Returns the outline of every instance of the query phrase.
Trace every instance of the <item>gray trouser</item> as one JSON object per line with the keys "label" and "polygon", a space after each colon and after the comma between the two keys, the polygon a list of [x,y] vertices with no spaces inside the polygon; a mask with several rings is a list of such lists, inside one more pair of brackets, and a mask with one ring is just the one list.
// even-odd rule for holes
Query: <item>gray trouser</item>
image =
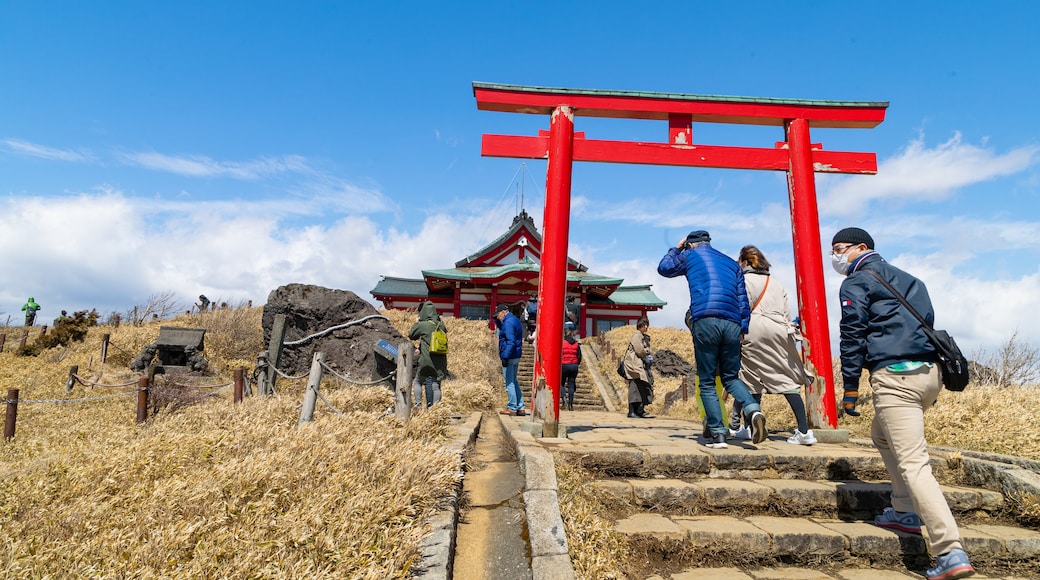
{"label": "gray trouser", "polygon": [[958,527],[939,485],[932,472],[924,434],[924,414],[935,402],[941,389],[940,373],[936,365],[922,367],[912,372],[894,373],[883,368],[871,373],[869,381],[873,391],[875,415],[871,428],[871,436],[885,463],[892,485],[891,507],[900,512],[915,512],[927,527],[929,544],[933,555],[938,556],[955,548],[962,549]]}

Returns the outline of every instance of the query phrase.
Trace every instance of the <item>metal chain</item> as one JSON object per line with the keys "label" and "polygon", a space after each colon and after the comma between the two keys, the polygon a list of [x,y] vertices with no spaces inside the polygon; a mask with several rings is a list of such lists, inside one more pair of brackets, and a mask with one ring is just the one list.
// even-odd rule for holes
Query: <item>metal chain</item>
{"label": "metal chain", "polygon": [[228,386],[233,384],[233,382],[229,382],[220,384],[210,385],[192,385],[177,383],[171,381],[164,384],[167,386],[171,386],[185,388],[197,389],[220,388],[224,388]]}
{"label": "metal chain", "polygon": [[297,380],[302,379],[308,377],[309,373],[305,373],[297,376],[291,376],[286,374],[280,370],[276,367],[272,367],[276,374],[288,380]]}
{"label": "metal chain", "polygon": [[101,384],[96,381],[84,378],[77,374],[73,374],[74,378],[79,382],[85,386],[97,387],[114,388],[129,386],[137,383],[139,379],[135,379],[126,383],[116,384]]}
{"label": "metal chain", "polygon": [[138,390],[121,393],[88,398],[74,399],[20,399],[16,400],[12,399],[7,399],[3,401],[4,404],[43,403],[57,404],[70,403],[90,402],[95,401],[120,397],[135,394]]}
{"label": "metal chain", "polygon": [[363,386],[372,386],[383,382],[392,377],[396,376],[396,370],[392,371],[389,375],[383,378],[367,382],[361,382],[346,377],[340,374],[323,362],[321,362],[321,367],[336,377],[345,382],[356,385]]}
{"label": "metal chain", "polygon": [[358,324],[370,319],[377,318],[388,320],[385,316],[379,315],[369,315],[358,320],[339,325],[334,326],[305,337],[301,339],[282,343],[284,347],[297,346],[310,340],[324,335],[339,329],[345,328],[353,325]]}
{"label": "metal chain", "polygon": [[327,405],[331,409],[336,413],[340,415],[344,415],[344,413],[340,411],[335,407],[322,395],[320,391],[315,390],[317,397]]}

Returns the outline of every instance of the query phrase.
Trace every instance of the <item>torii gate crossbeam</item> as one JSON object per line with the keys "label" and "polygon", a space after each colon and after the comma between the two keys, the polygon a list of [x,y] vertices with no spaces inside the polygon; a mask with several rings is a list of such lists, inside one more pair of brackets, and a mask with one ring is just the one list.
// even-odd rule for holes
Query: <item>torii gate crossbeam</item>
{"label": "torii gate crossbeam", "polygon": [[[561,347],[569,229],[571,169],[573,161],[585,161],[787,171],[799,310],[806,342],[805,357],[820,377],[809,389],[810,421],[816,426],[837,426],[814,172],[873,174],[878,170],[875,153],[823,151],[821,144],[810,143],[810,128],[872,128],[883,122],[888,102],[821,101],[662,93],[568,89],[482,83],[472,83],[479,110],[550,115],[550,129],[535,136],[483,135],[482,156],[548,159],[542,262],[539,293],[539,326],[535,372],[535,415],[542,414],[544,436],[558,436]],[[574,116],[668,121],[668,142],[650,143],[585,139],[584,133],[574,131]],[[695,145],[692,138],[692,122],[766,125],[783,127],[785,140],[765,148]]]}

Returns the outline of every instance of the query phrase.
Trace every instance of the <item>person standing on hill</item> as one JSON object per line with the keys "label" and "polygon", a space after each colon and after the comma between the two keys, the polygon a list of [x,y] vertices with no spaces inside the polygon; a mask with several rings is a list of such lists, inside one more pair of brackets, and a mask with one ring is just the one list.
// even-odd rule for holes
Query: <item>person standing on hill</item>
{"label": "person standing on hill", "polygon": [[880,527],[920,534],[922,524],[927,525],[930,552],[937,557],[937,565],[926,570],[926,578],[933,580],[951,580],[972,575],[974,571],[960,541],[959,529],[940,487],[932,472],[924,431],[924,413],[937,401],[942,385],[935,350],[918,321],[874,274],[880,276],[896,291],[930,324],[935,317],[927,288],[920,280],[886,262],[874,249],[874,240],[864,229],[849,227],[834,234],[830,256],[834,269],[844,276],[839,295],[841,308],[840,337],[841,370],[844,387],[842,414],[857,417],[858,388],[863,368],[868,370],[875,414],[871,427],[871,437],[882,457],[891,481],[891,504],[873,521]]}
{"label": "person standing on hill", "polygon": [[507,409],[499,412],[506,415],[522,416],[526,415],[522,391],[518,383],[518,370],[523,348],[523,328],[519,318],[512,313],[507,305],[499,304],[496,309],[495,317],[499,330],[499,354],[502,364],[506,391],[508,398]]}
{"label": "person standing on hill", "polygon": [[653,397],[653,378],[651,370],[653,359],[650,347],[650,338],[648,334],[649,322],[646,317],[641,317],[636,324],[636,331],[632,336],[624,357],[624,371],[628,384],[629,418],[654,418],[646,413],[646,407],[652,403]]}
{"label": "person standing on hill", "polygon": [[573,412],[573,404],[576,387],[576,378],[579,372],[579,366],[582,360],[581,345],[575,335],[576,333],[572,327],[564,331],[561,362],[561,379],[566,388],[565,393],[561,388],[561,399],[565,399],[567,410]]}
{"label": "person standing on hill", "polygon": [[766,439],[766,419],[760,407],[739,377],[741,365],[740,357],[741,337],[749,332],[750,311],[743,273],[736,261],[711,247],[709,232],[695,229],[662,257],[658,267],[658,274],[669,278],[684,275],[689,285],[691,332],[694,346],[699,384],[707,388],[700,388],[701,400],[706,414],[705,421],[711,436],[706,445],[713,448],[726,448],[729,429],[723,422],[718,396],[714,388],[716,373],[720,378],[725,390],[740,403],[751,430],[751,441],[757,445]]}
{"label": "person standing on hill", "polygon": [[441,400],[441,382],[447,377],[447,354],[431,353],[431,339],[436,330],[446,333],[446,327],[440,317],[434,304],[430,301],[425,301],[421,306],[418,316],[418,320],[409,331],[409,340],[419,340],[419,351],[418,366],[416,377],[418,382],[415,386],[413,403],[415,407],[422,407],[422,395],[424,386],[426,397],[426,408],[430,407]]}
{"label": "person standing on hill", "polygon": [[[796,343],[797,328],[791,321],[789,302],[785,288],[770,275],[770,263],[757,247],[749,245],[741,249],[738,261],[744,272],[746,289],[751,309],[749,332],[742,338],[740,379],[752,393],[755,400],[761,403],[763,393],[784,395],[795,416],[797,429],[787,443],[799,445],[813,445],[817,439],[808,427],[805,407],[801,389],[809,382]],[[750,428],[746,425],[735,433],[734,438],[751,439]],[[734,403],[735,410],[740,404]]]}
{"label": "person standing on hill", "polygon": [[30,327],[34,325],[37,312],[41,307],[38,303],[36,303],[33,297],[29,297],[26,304],[25,303],[21,309],[25,312],[25,326]]}

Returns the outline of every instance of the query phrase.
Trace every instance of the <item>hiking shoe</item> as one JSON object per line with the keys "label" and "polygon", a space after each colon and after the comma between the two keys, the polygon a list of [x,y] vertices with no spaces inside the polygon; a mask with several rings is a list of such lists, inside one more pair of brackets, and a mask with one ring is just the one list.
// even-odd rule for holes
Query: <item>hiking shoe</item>
{"label": "hiking shoe", "polygon": [[814,435],[812,430],[810,429],[803,433],[796,429],[794,432],[793,436],[787,439],[788,443],[796,445],[811,445],[817,443],[817,440]]}
{"label": "hiking shoe", "polygon": [[876,526],[884,528],[891,529],[913,534],[921,534],[921,522],[919,517],[914,512],[899,512],[890,507],[884,509],[883,513],[875,517],[874,522]]}
{"label": "hiking shoe", "polygon": [[718,433],[720,434],[713,434],[708,438],[706,446],[710,448],[721,449],[727,448],[726,438],[725,434]]}
{"label": "hiking shoe", "polygon": [[732,435],[733,438],[738,439],[751,440],[752,438],[751,428],[745,425],[736,430]]}
{"label": "hiking shoe", "polygon": [[948,552],[938,557],[936,566],[926,571],[926,577],[930,580],[951,580],[968,577],[974,574],[975,570],[971,564],[965,552],[961,549],[953,549]]}
{"label": "hiking shoe", "polygon": [[755,411],[751,416],[751,437],[752,443],[757,444],[765,440],[767,435],[766,426],[766,417],[761,411]]}

